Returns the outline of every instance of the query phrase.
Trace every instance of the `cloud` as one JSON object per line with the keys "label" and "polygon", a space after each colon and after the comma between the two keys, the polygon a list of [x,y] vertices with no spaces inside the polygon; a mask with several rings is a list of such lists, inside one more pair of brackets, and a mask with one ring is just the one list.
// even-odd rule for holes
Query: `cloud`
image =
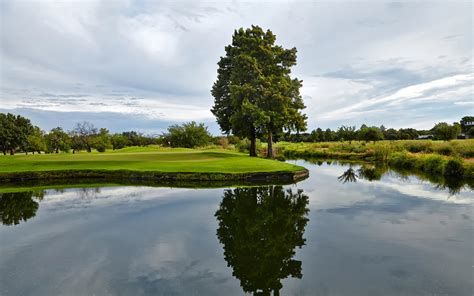
{"label": "cloud", "polygon": [[[1,1],[2,28],[0,32],[0,108],[12,112],[23,110],[70,114],[78,122],[86,112],[102,113],[105,117],[130,115],[130,124],[140,116],[149,121],[148,130],[152,130],[157,120],[172,122],[193,120],[214,121],[209,111],[213,101],[210,89],[216,77],[217,62],[231,38],[234,29],[257,24],[274,32],[280,45],[298,48],[298,64],[292,73],[303,81],[302,93],[306,101],[310,129],[362,123],[408,126],[424,124],[426,128],[443,118],[458,120],[466,113],[465,102],[469,102],[467,83],[472,83],[472,3],[404,3],[316,2],[278,1],[278,3],[233,1],[214,3],[195,1],[91,1],[76,2],[42,2]],[[438,87],[433,83],[448,83],[452,80],[454,84]],[[464,84],[458,81],[459,77],[470,77]],[[439,108],[432,105],[435,99]]]}
{"label": "cloud", "polygon": [[[388,110],[411,102],[424,102],[439,103],[440,99],[445,96],[447,101],[454,101],[460,98],[466,98],[472,95],[472,85],[474,82],[474,74],[467,75],[456,75],[428,82],[405,87],[398,90],[394,93],[387,96],[378,97],[364,100],[350,106],[326,113],[322,118],[348,118],[371,112],[380,112],[380,109],[371,110],[374,106],[381,105]],[[454,91],[456,96],[450,93]]]}

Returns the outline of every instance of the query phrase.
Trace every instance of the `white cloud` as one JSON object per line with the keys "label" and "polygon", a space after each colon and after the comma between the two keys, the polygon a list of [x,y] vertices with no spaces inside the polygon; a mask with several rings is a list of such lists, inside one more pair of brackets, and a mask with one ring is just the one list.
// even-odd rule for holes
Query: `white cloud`
{"label": "white cloud", "polygon": [[[127,114],[142,114],[151,119],[159,117],[168,120],[199,120],[212,118],[209,110],[212,104],[212,98],[209,91],[216,76],[217,61],[229,43],[234,29],[255,24],[274,30],[281,45],[298,48],[298,64],[294,70],[295,76],[304,80],[302,93],[306,101],[310,129],[323,125],[334,127],[344,124],[359,124],[363,121],[388,125],[399,120],[398,124],[413,126],[426,121],[427,127],[441,118],[458,119],[465,114],[473,93],[467,85],[472,83],[472,3],[402,3],[396,7],[385,2],[319,2],[315,3],[291,1],[245,3],[238,1],[221,2],[161,1],[139,2],[129,1],[15,2],[2,0],[0,14],[2,25],[0,32],[0,108],[17,112],[21,106],[44,111],[78,112],[121,112]],[[126,88],[129,96],[140,98],[137,107],[125,105],[108,96],[108,91]],[[79,103],[72,98],[54,102],[38,96],[42,93],[88,95],[87,103]],[[422,104],[435,102],[441,107],[435,110]],[[416,114],[411,113],[412,104],[418,104]]]}
{"label": "white cloud", "polygon": [[[326,113],[322,118],[326,119],[347,118],[358,116],[362,113],[366,114],[375,111],[370,109],[374,106],[382,104],[388,111],[388,108],[407,103],[409,101],[439,103],[440,96],[447,96],[447,101],[451,101],[455,102],[460,97],[466,97],[472,95],[472,85],[474,82],[474,74],[460,74],[424,83],[413,85],[399,89],[394,93],[387,96],[378,97],[364,100],[350,106]],[[452,95],[453,88],[455,92],[458,92],[456,97]],[[378,112],[382,110],[375,110]]]}

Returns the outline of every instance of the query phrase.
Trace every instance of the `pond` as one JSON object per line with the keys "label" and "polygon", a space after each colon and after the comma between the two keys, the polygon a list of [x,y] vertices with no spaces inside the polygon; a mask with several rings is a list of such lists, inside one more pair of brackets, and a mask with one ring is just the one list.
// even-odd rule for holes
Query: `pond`
{"label": "pond", "polygon": [[293,185],[231,188],[196,189],[135,186],[108,186],[92,188],[51,189],[0,194],[0,295],[240,295],[244,294],[279,295],[473,295],[474,236],[472,203],[474,199],[472,188],[460,185],[454,189],[436,185],[415,176],[403,176],[388,169],[378,176],[365,167],[296,161],[310,170],[310,178]]}

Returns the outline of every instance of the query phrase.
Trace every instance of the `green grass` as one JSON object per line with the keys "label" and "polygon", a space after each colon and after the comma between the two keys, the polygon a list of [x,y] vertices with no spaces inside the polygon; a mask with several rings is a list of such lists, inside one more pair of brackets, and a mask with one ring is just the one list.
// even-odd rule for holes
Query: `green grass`
{"label": "green grass", "polygon": [[270,172],[293,172],[305,169],[302,167],[278,161],[259,158],[251,158],[244,154],[222,150],[213,150],[165,149],[153,147],[130,147],[124,149],[103,153],[56,154],[0,156],[0,173],[11,173],[72,170],[118,170],[147,171],[169,173],[214,173],[229,174]]}
{"label": "green grass", "polygon": [[448,156],[453,156],[465,158],[469,158],[474,157],[474,138],[467,140],[454,140],[447,142],[443,141],[421,140],[407,140],[387,141],[389,140],[367,143],[362,141],[342,142],[299,143],[279,142],[274,146],[284,152],[297,154],[308,153],[306,154],[316,153],[330,155],[341,155],[346,154],[347,156],[362,157],[371,156],[379,150],[384,150],[388,147],[391,152],[398,152],[405,151],[413,153],[422,153],[426,154],[431,153]]}
{"label": "green grass", "polygon": [[414,169],[422,171],[429,174],[450,177],[474,179],[474,139],[467,140],[453,140],[448,142],[440,141],[407,140],[389,141],[383,141],[366,143],[361,141],[345,142],[296,143],[280,142],[275,145],[277,150],[281,154],[288,158],[314,158],[346,160],[356,160],[389,163],[391,166],[403,169]]}

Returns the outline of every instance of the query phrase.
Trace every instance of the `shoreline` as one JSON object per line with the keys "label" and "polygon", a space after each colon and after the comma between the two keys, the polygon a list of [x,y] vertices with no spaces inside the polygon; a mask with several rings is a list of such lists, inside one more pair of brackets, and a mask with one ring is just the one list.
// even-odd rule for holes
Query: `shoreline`
{"label": "shoreline", "polygon": [[85,180],[89,179],[93,180],[112,181],[145,181],[155,183],[192,182],[190,183],[203,182],[233,182],[246,184],[259,183],[286,182],[297,182],[308,177],[310,172],[306,169],[295,171],[260,172],[238,173],[189,172],[168,172],[148,171],[126,170],[63,170],[41,171],[9,172],[0,173],[0,184],[17,183],[21,182],[36,181],[81,180]]}

